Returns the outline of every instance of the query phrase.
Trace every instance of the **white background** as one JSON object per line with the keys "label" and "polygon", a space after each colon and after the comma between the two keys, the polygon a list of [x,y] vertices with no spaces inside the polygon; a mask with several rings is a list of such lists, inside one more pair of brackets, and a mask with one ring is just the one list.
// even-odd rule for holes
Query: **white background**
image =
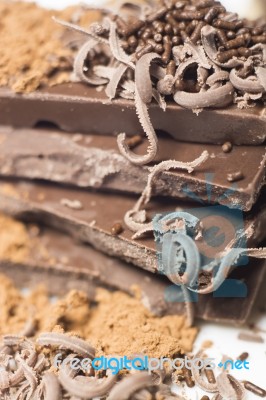
{"label": "white background", "polygon": [[[207,323],[201,323],[201,330],[196,343],[195,348],[197,350],[205,340],[212,340],[215,346],[209,350],[210,356],[216,356],[218,364],[222,355],[227,355],[234,359],[244,352],[249,352],[250,371],[234,371],[233,374],[236,378],[249,380],[266,389],[266,344],[250,343],[238,340],[239,328],[230,327]],[[221,0],[228,10],[238,12],[242,16],[248,16],[252,10],[252,0]],[[59,9],[72,4],[78,4],[80,1],[70,0],[39,0],[35,1],[44,7],[55,8]],[[198,389],[187,390],[188,399],[197,400],[201,398],[202,393]],[[257,320],[258,325],[266,332],[266,316],[260,316]],[[87,0],[82,2],[99,6],[104,4],[104,0],[93,1]],[[260,399],[258,397],[248,393],[247,400]],[[266,333],[260,333],[260,334],[266,342]],[[179,388],[178,393],[181,393]]]}
{"label": "white background", "polygon": [[[227,9],[231,11],[238,12],[242,15],[247,15],[251,7],[252,3],[253,0],[220,0],[227,8]],[[76,4],[80,3],[79,1],[71,0],[37,0],[36,2],[45,7],[54,8],[55,8],[59,9],[67,6],[72,4]],[[104,0],[99,0],[95,1],[91,0],[84,0],[83,3],[98,5],[104,4]]]}

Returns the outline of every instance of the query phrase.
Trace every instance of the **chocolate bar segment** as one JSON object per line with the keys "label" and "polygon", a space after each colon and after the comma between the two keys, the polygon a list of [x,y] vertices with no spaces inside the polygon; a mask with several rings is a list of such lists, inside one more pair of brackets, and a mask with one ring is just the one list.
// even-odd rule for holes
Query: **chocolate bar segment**
{"label": "chocolate bar segment", "polygon": [[[174,294],[179,290],[162,276],[157,276],[114,258],[106,256],[89,246],[76,242],[70,237],[60,232],[42,226],[30,225],[29,227],[25,225],[26,230],[35,232],[33,243],[26,258],[15,261],[11,259],[0,257],[0,272],[8,276],[21,288],[33,288],[38,284],[45,284],[50,295],[62,296],[69,290],[75,289],[84,291],[92,302],[95,298],[96,288],[103,287],[109,290],[121,290],[132,295],[136,290],[140,294],[144,304],[153,314],[161,316],[166,315],[180,314],[184,313],[184,304],[178,301]],[[202,319],[237,324],[241,324],[246,321],[252,308],[265,274],[264,261],[253,261],[249,267],[239,268],[229,278],[239,280],[247,286],[247,296],[243,298],[218,298],[213,295],[201,295],[194,304],[196,316]]]}
{"label": "chocolate bar segment", "polygon": [[[35,127],[43,123],[53,124],[65,131],[99,134],[104,135],[115,135],[121,132],[125,132],[129,135],[134,135],[142,132],[136,113],[133,101],[120,98],[110,102],[104,92],[100,92],[88,85],[76,83],[58,85],[51,88],[45,88],[29,94],[16,94],[7,88],[0,88],[0,125],[12,125],[16,127]],[[238,109],[237,106],[230,106],[224,109],[204,110],[197,115],[190,110],[182,108],[173,102],[168,104],[165,112],[156,103],[150,103],[149,110],[152,123],[155,129],[171,135],[176,140],[191,142],[222,144],[227,141],[240,145],[257,145],[263,143],[266,137],[266,112],[264,107],[259,105],[245,110]]]}
{"label": "chocolate bar segment", "polygon": [[[28,220],[34,220],[39,221],[68,233],[82,241],[90,244],[104,253],[121,258],[123,260],[130,262],[151,272],[158,271],[157,248],[152,235],[136,240],[132,240],[132,232],[123,225],[124,231],[116,236],[112,235],[112,227],[117,223],[123,224],[124,215],[135,206],[135,199],[128,196],[111,193],[98,193],[38,183],[2,181],[0,185],[0,210],[13,216]],[[208,206],[205,220],[207,224],[213,221],[225,238],[221,246],[221,251],[236,240],[236,228],[243,217],[239,212],[235,214],[225,207],[220,206],[218,215],[215,207]],[[266,220],[266,208],[258,205],[258,209],[245,216],[243,230],[249,247],[255,247],[265,239],[264,225]],[[198,216],[203,224],[202,212],[207,209],[199,203],[186,203],[165,200],[155,200],[148,205],[147,210],[148,218],[152,219],[158,213],[181,211],[186,211]],[[207,241],[202,241],[200,249],[202,253],[213,252],[213,247],[209,245]]]}
{"label": "chocolate bar segment", "polygon": [[[146,186],[149,170],[145,167],[134,166],[119,154],[115,137],[109,136],[87,135],[71,135],[58,131],[34,129],[17,129],[1,127],[0,132],[0,175],[7,177],[16,177],[34,179],[40,179],[83,187],[115,190],[140,194]],[[206,149],[209,154],[209,159],[191,174],[185,173],[180,170],[164,172],[155,178],[153,185],[153,194],[180,198],[195,199],[226,205],[230,207],[239,207],[245,211],[249,211],[257,199],[265,180],[266,150],[264,146],[236,146],[228,153],[223,152],[221,146],[185,143],[181,142],[174,146],[171,139],[161,137],[159,152],[155,161],[159,162],[168,159],[174,159],[179,161],[188,162],[198,157]],[[240,171],[244,177],[240,181],[232,183],[228,181],[228,175]],[[145,152],[145,144],[141,143],[134,151],[138,152]]]}

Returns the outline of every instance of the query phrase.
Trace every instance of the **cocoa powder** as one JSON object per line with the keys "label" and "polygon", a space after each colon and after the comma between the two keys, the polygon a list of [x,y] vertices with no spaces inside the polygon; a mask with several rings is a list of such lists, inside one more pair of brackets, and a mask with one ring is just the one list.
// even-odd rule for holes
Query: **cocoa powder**
{"label": "cocoa powder", "polygon": [[17,263],[27,260],[29,255],[30,245],[29,236],[25,226],[21,223],[10,218],[4,215],[0,214],[0,260],[8,260]]}
{"label": "cocoa powder", "polygon": [[72,70],[73,56],[75,51],[69,47],[63,45],[62,40],[65,31],[66,30],[52,20],[52,15],[64,20],[77,23],[84,27],[88,27],[90,23],[99,20],[101,16],[100,12],[93,10],[87,10],[80,7],[70,7],[62,11],[48,10],[40,8],[35,3],[19,2],[13,2],[2,0],[0,2],[0,13],[1,17],[0,26],[0,86],[7,86],[16,92],[30,92],[44,85],[52,85],[70,81],[70,75]]}
{"label": "cocoa powder", "polygon": [[[58,330],[76,334],[90,341],[98,350],[99,354],[110,354],[129,355],[142,353],[155,357],[163,356],[168,357],[184,352],[191,351],[197,332],[197,328],[187,328],[185,316],[169,316],[159,317],[155,316],[142,304],[139,287],[134,287],[134,297],[119,291],[111,292],[99,288],[94,303],[90,303],[86,293],[73,290],[66,294],[64,298],[58,299],[53,303],[49,297],[47,288],[40,286],[26,295],[16,288],[6,276],[0,276],[0,336],[4,334],[24,334],[30,330],[30,335],[36,336],[39,332]],[[49,264],[53,263],[49,254],[49,248],[45,248],[39,239],[39,227],[34,225],[26,225],[7,216],[0,214],[0,262],[30,263],[30,255],[37,251],[38,257],[42,260],[49,259]]]}
{"label": "cocoa powder", "polygon": [[89,341],[98,349],[98,355],[107,354],[129,355],[136,354],[144,354],[155,357],[172,357],[180,353],[191,351],[197,334],[197,328],[187,328],[184,316],[177,316],[155,317],[145,308],[139,299],[120,292],[109,292],[103,289],[98,290],[96,304],[90,304],[87,296],[84,292],[71,291],[62,299],[58,299],[55,304],[51,303],[45,287],[40,286],[27,295],[22,295],[20,291],[16,289],[10,280],[4,276],[0,276],[0,285],[1,296],[0,305],[0,335],[24,333],[25,327],[31,325],[35,336],[44,331],[63,331],[77,335]]}

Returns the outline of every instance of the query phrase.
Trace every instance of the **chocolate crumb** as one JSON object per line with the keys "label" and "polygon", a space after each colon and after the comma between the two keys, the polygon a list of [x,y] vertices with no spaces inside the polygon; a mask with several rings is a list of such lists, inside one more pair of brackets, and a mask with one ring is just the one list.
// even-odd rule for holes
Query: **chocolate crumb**
{"label": "chocolate crumb", "polygon": [[260,397],[266,397],[266,391],[263,389],[252,383],[248,381],[243,381],[243,382],[245,389],[256,395]]}
{"label": "chocolate crumb", "polygon": [[203,396],[202,397],[200,400],[210,400],[209,396],[205,395]]}
{"label": "chocolate crumb", "polygon": [[238,172],[232,173],[227,174],[227,180],[230,182],[236,182],[244,179],[244,176],[242,172],[240,171],[236,171]]}
{"label": "chocolate crumb", "polygon": [[228,142],[225,142],[222,146],[222,151],[225,153],[229,153],[231,152],[233,147],[232,143]]}

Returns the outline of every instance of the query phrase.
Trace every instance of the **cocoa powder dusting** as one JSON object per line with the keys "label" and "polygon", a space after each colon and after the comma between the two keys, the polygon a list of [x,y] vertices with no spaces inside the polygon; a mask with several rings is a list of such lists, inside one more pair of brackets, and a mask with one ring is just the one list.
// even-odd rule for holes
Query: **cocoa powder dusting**
{"label": "cocoa powder dusting", "polygon": [[16,2],[11,2],[3,0],[0,3],[0,13],[1,17],[0,28],[0,86],[8,86],[16,92],[31,92],[43,85],[53,85],[70,81],[70,76],[72,69],[74,50],[62,44],[62,40],[64,29],[52,20],[52,15],[68,21],[76,20],[81,26],[86,27],[91,23],[100,19],[100,13],[95,10],[82,10],[78,7],[70,7],[62,11],[49,10],[43,9],[32,3]]}
{"label": "cocoa powder dusting", "polygon": [[[99,288],[94,302],[90,303],[88,297],[85,293],[73,290],[66,294],[64,298],[59,299],[55,302],[51,302],[47,288],[39,286],[26,295],[16,288],[8,278],[0,275],[0,336],[6,334],[24,334],[30,328],[30,336],[35,336],[42,332],[58,330],[77,335],[87,340],[97,348],[99,355],[106,354],[131,355],[140,353],[155,357],[169,357],[192,350],[193,344],[197,334],[197,328],[187,328],[185,316],[176,316],[155,317],[142,303],[138,288],[134,288],[134,298],[120,291],[112,292]],[[39,227],[32,225],[26,225],[7,216],[0,214],[0,262],[11,262],[24,264],[31,263],[31,255],[37,253],[40,260],[48,259],[51,265],[49,250],[45,248],[39,239]]]}
{"label": "cocoa powder dusting", "polygon": [[143,353],[155,357],[170,357],[182,352],[191,351],[197,334],[197,328],[187,328],[184,316],[168,316],[160,318],[154,316],[141,304],[140,300],[121,292],[110,292],[99,288],[95,304],[90,304],[86,294],[78,291],[71,291],[62,299],[57,300],[55,304],[51,304],[46,289],[40,286],[24,297],[19,290],[15,288],[11,281],[4,276],[0,276],[0,282],[1,299],[0,306],[1,311],[0,320],[0,335],[21,332],[30,320],[35,327],[35,335],[41,332],[54,331],[63,331],[77,335],[87,340],[98,349],[98,355],[107,354],[130,355]]}

